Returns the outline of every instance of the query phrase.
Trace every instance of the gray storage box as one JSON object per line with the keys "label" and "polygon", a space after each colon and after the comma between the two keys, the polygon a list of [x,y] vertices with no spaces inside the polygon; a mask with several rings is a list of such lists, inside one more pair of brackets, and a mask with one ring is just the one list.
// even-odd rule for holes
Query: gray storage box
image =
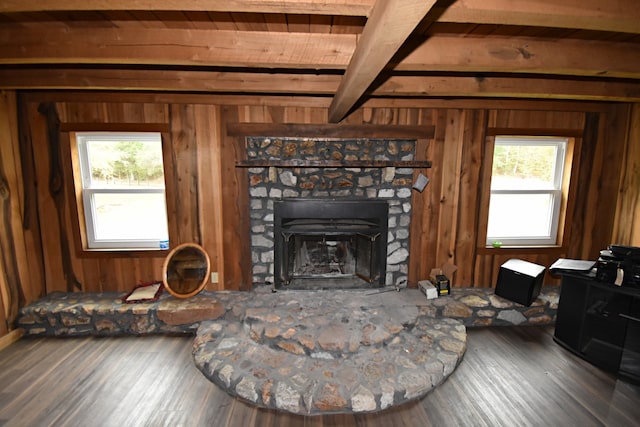
{"label": "gray storage box", "polygon": [[495,290],[495,294],[526,306],[530,306],[539,294],[543,281],[546,267],[518,259],[510,259],[501,266],[499,273]]}

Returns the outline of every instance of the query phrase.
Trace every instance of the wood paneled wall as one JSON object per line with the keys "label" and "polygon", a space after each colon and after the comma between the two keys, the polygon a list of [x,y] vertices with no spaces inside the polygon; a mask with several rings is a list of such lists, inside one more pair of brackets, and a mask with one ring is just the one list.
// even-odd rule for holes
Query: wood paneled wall
{"label": "wood paneled wall", "polygon": [[[344,121],[350,124],[435,126],[435,138],[418,140],[416,160],[432,160],[433,168],[423,171],[431,180],[423,193],[413,192],[413,203],[409,273],[411,285],[428,276],[430,269],[451,261],[459,267],[452,280],[455,286],[494,287],[499,266],[510,257],[526,259],[548,266],[560,256],[592,259],[609,243],[638,244],[638,149],[640,137],[640,108],[624,105],[580,111],[506,109],[502,103],[499,109],[479,108],[361,107]],[[1,236],[3,256],[0,279],[0,334],[10,329],[19,307],[53,291],[127,291],[140,282],[159,279],[164,252],[108,254],[83,252],[80,247],[67,132],[75,125],[124,123],[163,124],[169,130],[163,134],[164,153],[169,158],[166,174],[171,246],[194,240],[205,247],[220,278],[219,284],[209,284],[208,289],[251,289],[251,259],[249,243],[249,208],[246,170],[234,167],[237,160],[244,159],[244,139],[227,135],[226,128],[228,123],[284,123],[327,124],[326,106],[264,105],[252,98],[245,104],[196,104],[159,101],[116,102],[112,97],[106,102],[70,101],[68,95],[61,101],[38,102],[37,94],[24,98],[8,91],[0,99],[1,158],[0,226],[12,232]],[[578,181],[563,247],[538,250],[490,249],[478,244],[480,210],[486,209],[481,196],[488,186],[482,181],[487,133],[489,128],[568,130],[582,133],[579,167],[570,178]]]}
{"label": "wood paneled wall", "polygon": [[[628,126],[620,122],[617,126],[621,133],[626,127],[628,134],[623,152],[624,156],[617,202],[614,229],[612,242],[640,247],[640,103],[632,106],[626,106],[617,107],[622,110],[618,116],[625,117],[626,110],[630,110]],[[624,133],[616,136],[623,137]]]}
{"label": "wood paneled wall", "polygon": [[42,275],[42,265],[39,223],[38,216],[33,210],[33,205],[27,201],[34,190],[24,185],[23,172],[25,153],[29,152],[29,146],[26,142],[29,134],[19,135],[17,102],[15,92],[0,92],[0,277],[0,337],[12,329],[20,307],[45,295],[44,287],[45,281]]}
{"label": "wood paneled wall", "polygon": [[[76,126],[85,129],[101,130],[105,124],[169,124],[169,132],[163,134],[163,153],[165,158],[170,242],[172,246],[187,242],[196,242],[202,245],[210,256],[214,271],[219,271],[219,283],[208,285],[209,290],[246,288],[248,281],[241,282],[243,272],[232,272],[230,281],[225,279],[224,271],[218,266],[225,261],[221,255],[227,247],[237,244],[223,238],[223,220],[225,213],[222,191],[223,164],[234,166],[235,158],[224,160],[220,134],[220,107],[207,105],[168,104],[92,103],[59,102],[46,105],[57,119],[46,123],[47,115],[35,113],[44,107],[31,102],[26,108],[33,111],[30,126],[33,130],[33,163],[39,165],[34,172],[36,182],[47,182],[52,175],[61,174],[64,184],[62,189],[64,201],[60,206],[50,186],[38,186],[37,201],[40,219],[46,218],[46,225],[42,229],[42,236],[47,293],[54,291],[125,291],[142,282],[161,279],[161,268],[166,252],[131,253],[109,254],[83,251],[79,243],[78,222],[69,151],[69,133]],[[57,149],[51,142],[50,129],[58,120],[63,131],[57,132],[60,139]],[[55,150],[60,150],[60,162],[50,161]]]}

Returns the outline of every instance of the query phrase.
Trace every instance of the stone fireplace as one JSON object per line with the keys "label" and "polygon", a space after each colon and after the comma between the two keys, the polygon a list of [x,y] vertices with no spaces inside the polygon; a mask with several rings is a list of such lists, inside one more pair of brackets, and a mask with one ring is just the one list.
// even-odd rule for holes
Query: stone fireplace
{"label": "stone fireplace", "polygon": [[[327,288],[334,289],[378,287],[388,285],[405,286],[407,281],[413,169],[394,167],[348,167],[349,162],[377,161],[400,162],[414,160],[415,140],[381,139],[334,139],[247,137],[247,159],[267,166],[248,168],[249,180],[251,231],[252,275],[254,285],[273,284],[276,288],[317,289]],[[305,166],[303,162],[310,161],[338,161],[345,165],[340,167]],[[306,209],[292,208],[303,214],[296,218],[290,216],[291,206],[301,206],[308,201]],[[291,161],[291,166],[282,166],[283,161]],[[374,217],[368,217],[364,212],[375,212]],[[268,166],[271,160],[279,166]]]}

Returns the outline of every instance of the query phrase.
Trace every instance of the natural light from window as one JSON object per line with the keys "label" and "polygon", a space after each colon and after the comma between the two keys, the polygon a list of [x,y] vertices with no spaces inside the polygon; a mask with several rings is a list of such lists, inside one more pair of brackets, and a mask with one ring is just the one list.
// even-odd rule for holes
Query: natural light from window
{"label": "natural light from window", "polygon": [[496,137],[494,149],[491,184],[491,190],[487,236],[487,245],[502,246],[519,246],[556,245],[562,190],[562,182],[567,139],[546,137]]}
{"label": "natural light from window", "polygon": [[157,133],[124,133],[105,132],[101,133],[77,133],[78,153],[82,177],[84,208],[88,247],[93,249],[98,248],[126,249],[137,248],[159,248],[160,241],[167,239],[168,234],[165,195],[161,135]]}

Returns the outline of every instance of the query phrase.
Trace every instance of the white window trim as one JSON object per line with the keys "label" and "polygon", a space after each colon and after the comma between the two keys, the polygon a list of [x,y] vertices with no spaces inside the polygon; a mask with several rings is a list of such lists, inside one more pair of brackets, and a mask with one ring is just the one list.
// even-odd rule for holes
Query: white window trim
{"label": "white window trim", "polygon": [[500,145],[547,145],[557,147],[553,188],[549,189],[538,189],[498,190],[491,189],[490,194],[511,194],[515,195],[540,194],[547,194],[551,196],[550,216],[551,216],[550,226],[548,234],[543,236],[513,236],[509,237],[499,236],[491,236],[487,233],[486,246],[492,246],[494,242],[500,241],[501,246],[549,246],[557,244],[557,240],[560,218],[560,210],[562,203],[562,185],[564,172],[565,158],[567,151],[568,138],[550,137],[523,137],[495,136],[494,147]]}
{"label": "white window trim", "polygon": [[96,218],[93,200],[95,194],[165,194],[165,211],[166,209],[166,195],[164,186],[149,188],[93,188],[87,145],[87,141],[113,141],[131,139],[142,141],[157,141],[161,143],[161,134],[157,132],[77,132],[76,137],[82,182],[82,196],[85,218],[87,245],[87,249],[107,249],[116,250],[121,249],[125,250],[140,249],[146,250],[153,249],[160,249],[161,241],[166,240],[168,236],[162,236],[156,239],[97,239],[95,234],[96,226]]}

